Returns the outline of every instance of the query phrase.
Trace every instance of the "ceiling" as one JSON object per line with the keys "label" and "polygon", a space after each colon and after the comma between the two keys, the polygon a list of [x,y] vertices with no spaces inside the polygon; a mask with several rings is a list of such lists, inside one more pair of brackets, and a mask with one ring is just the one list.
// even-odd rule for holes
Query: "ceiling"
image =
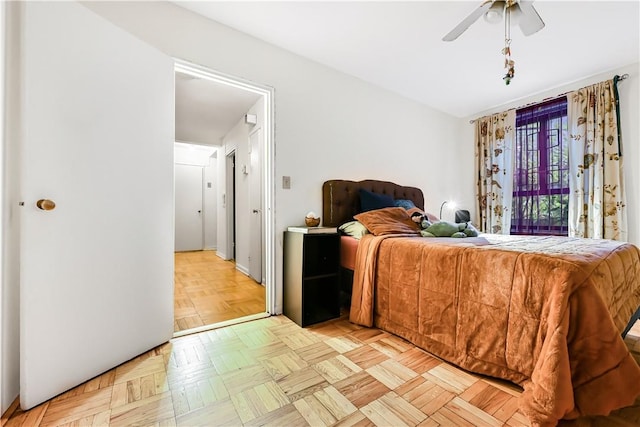
{"label": "ceiling", "polygon": [[176,73],[175,84],[175,137],[176,141],[188,142],[211,145],[221,145],[221,138],[231,130],[258,99],[260,95],[212,81],[181,73]]}
{"label": "ceiling", "polygon": [[180,6],[302,56],[455,116],[467,117],[528,96],[639,61],[640,57],[640,1],[535,1],[534,6],[546,24],[546,28],[527,38],[515,27],[512,32],[511,50],[515,65],[515,78],[508,87],[503,83],[504,59],[501,53],[504,43],[504,24],[487,24],[482,17],[454,42],[443,42],[441,38],[482,2],[454,1],[439,1],[380,2],[268,1],[175,2]]}

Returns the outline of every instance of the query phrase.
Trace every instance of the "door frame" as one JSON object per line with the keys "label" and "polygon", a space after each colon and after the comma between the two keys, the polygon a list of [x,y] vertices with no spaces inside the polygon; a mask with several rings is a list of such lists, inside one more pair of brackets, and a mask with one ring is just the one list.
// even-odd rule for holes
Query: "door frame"
{"label": "door frame", "polygon": [[[0,22],[2,29],[0,32],[0,301],[4,301],[5,285],[5,271],[4,252],[5,240],[4,236],[5,230],[4,213],[8,204],[5,198],[5,183],[4,154],[6,145],[5,134],[5,108],[6,100],[5,93],[6,71],[6,37],[5,35],[8,22],[6,18],[5,6],[5,2],[0,2]],[[0,303],[0,360],[4,361],[5,357],[4,344],[4,336],[2,303]],[[3,378],[3,369],[0,367],[0,413],[4,413],[5,407],[3,396],[3,392],[5,385]]]}
{"label": "door frame", "polygon": [[206,67],[199,65],[174,57],[175,71],[187,74],[255,93],[262,96],[264,101],[263,114],[264,118],[263,129],[262,174],[264,204],[263,233],[265,245],[264,261],[265,265],[265,275],[266,313],[271,314],[276,314],[276,273],[275,202],[275,105],[274,97],[275,88],[238,77],[218,72]]}
{"label": "door frame", "polygon": [[[260,268],[260,283],[264,283],[264,260],[262,254],[266,254],[262,230],[264,229],[262,211],[263,213],[264,207],[263,186],[261,181],[258,186],[260,189],[259,215],[260,233],[261,237],[260,242],[260,251],[261,255]],[[253,152],[252,139],[257,133],[260,137],[258,144],[258,159],[262,158],[262,138],[263,131],[262,127],[257,127],[250,131],[248,144],[249,158]],[[254,186],[250,182],[249,187],[249,196],[250,204],[249,209],[252,208]],[[249,272],[251,272],[251,259],[252,249],[249,250],[250,258],[249,264],[248,266]],[[250,246],[252,246],[254,242],[250,242]],[[247,163],[251,164],[250,158]],[[262,181],[262,174],[259,175]],[[250,277],[255,279],[250,273]],[[262,164],[259,165],[261,168]]]}
{"label": "door frame", "polygon": [[225,155],[225,192],[224,198],[226,233],[225,259],[235,259],[236,253],[235,243],[236,239],[235,226],[236,222],[235,201],[235,185],[235,158],[236,150],[234,149]]}

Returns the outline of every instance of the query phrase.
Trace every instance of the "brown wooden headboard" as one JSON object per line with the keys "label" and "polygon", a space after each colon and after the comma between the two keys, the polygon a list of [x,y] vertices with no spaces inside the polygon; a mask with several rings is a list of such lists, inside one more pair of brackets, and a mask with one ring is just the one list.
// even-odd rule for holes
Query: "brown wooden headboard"
{"label": "brown wooden headboard", "polygon": [[347,221],[351,220],[353,216],[360,212],[359,190],[364,189],[376,193],[388,195],[394,199],[407,199],[413,201],[417,208],[424,209],[424,197],[422,192],[419,188],[406,186],[401,186],[391,182],[374,180],[353,181],[345,180],[328,180],[323,185],[323,226],[337,226]]}

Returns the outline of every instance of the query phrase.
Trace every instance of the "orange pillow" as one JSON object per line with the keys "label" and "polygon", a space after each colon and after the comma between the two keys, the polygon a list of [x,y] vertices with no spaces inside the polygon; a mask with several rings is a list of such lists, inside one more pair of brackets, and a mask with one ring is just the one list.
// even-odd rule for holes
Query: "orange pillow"
{"label": "orange pillow", "polygon": [[410,217],[405,209],[400,207],[389,207],[365,212],[355,215],[354,219],[361,222],[371,233],[377,236],[391,234],[412,234],[419,235],[419,227]]}

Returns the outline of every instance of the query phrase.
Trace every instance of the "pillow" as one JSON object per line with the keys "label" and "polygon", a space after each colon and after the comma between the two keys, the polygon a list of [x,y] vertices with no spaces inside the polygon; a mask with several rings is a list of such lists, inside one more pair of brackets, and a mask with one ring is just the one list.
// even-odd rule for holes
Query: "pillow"
{"label": "pillow", "polygon": [[365,234],[370,234],[366,227],[358,221],[350,221],[341,225],[338,229],[344,234],[353,237],[357,239],[361,239]]}
{"label": "pillow", "polygon": [[396,199],[394,202],[394,206],[399,207],[401,207],[408,210],[408,209],[416,207],[415,206],[415,205],[411,200],[403,199]]}
{"label": "pillow", "polygon": [[381,209],[368,211],[355,215],[353,218],[362,223],[370,232],[376,236],[391,234],[419,234],[419,228],[417,224],[413,222],[405,209],[398,207],[391,207]]}
{"label": "pillow", "polygon": [[371,192],[363,189],[359,190],[361,212],[363,212],[390,207],[394,207],[394,200],[391,196]]}

